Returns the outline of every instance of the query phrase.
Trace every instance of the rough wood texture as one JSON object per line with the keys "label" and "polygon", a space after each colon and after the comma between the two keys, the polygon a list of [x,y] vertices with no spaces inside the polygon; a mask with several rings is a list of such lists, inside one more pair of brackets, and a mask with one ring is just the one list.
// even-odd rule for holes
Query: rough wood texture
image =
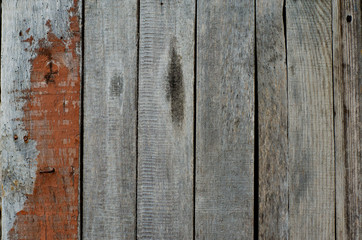
{"label": "rough wood texture", "polygon": [[79,150],[80,57],[80,29],[81,3],[76,0],[39,1],[33,0],[2,0],[2,45],[1,98],[3,114],[1,128],[3,150],[1,154],[3,188],[2,239],[78,239]]}
{"label": "rough wood texture", "polygon": [[[1,187],[3,186],[2,175],[2,152],[5,146],[4,146],[1,137],[0,140],[0,181]],[[2,239],[2,206],[2,195],[1,193],[0,202],[1,200],[0,205],[0,240]],[[1,100],[0,103],[0,124],[2,124],[2,120],[3,112],[2,114]],[[0,130],[2,130],[2,128],[0,125]],[[1,95],[1,90],[0,93]]]}
{"label": "rough wood texture", "polygon": [[254,0],[241,0],[213,1],[200,0],[197,4],[197,64],[196,149],[196,214],[195,225],[196,239],[252,239],[253,235],[254,167],[254,70],[254,44]]}
{"label": "rough wood texture", "polygon": [[257,66],[258,88],[259,136],[259,239],[288,239],[288,197],[287,164],[288,143],[287,134],[288,120],[286,54],[286,40],[283,17],[284,9],[284,0],[257,0],[256,11]]}
{"label": "rough wood texture", "polygon": [[362,53],[361,18],[361,5],[360,1],[345,0],[347,1],[333,0],[334,64],[334,88],[335,120],[336,186],[336,212],[337,239],[349,239],[354,240],[361,239],[362,235],[362,227],[361,223],[362,209],[362,178],[361,133],[362,129],[361,125],[362,87],[362,73],[361,69],[362,65],[361,57]]}
{"label": "rough wood texture", "polygon": [[139,148],[138,159],[138,187],[137,226],[139,239],[192,239],[193,231],[193,122],[194,51],[194,36],[195,2],[190,0],[180,1],[145,0],[140,2],[140,48],[139,77],[139,127],[138,144]]}
{"label": "rough wood texture", "polygon": [[108,1],[87,0],[85,4],[85,60],[84,65],[85,77],[84,100],[84,145],[83,220],[83,235],[85,239],[135,239],[136,221],[135,217],[136,213],[136,113],[137,59],[137,0],[125,1],[112,0]]}
{"label": "rough wood texture", "polygon": [[286,10],[287,24],[288,90],[289,125],[288,129],[289,139],[289,180],[289,219],[290,239],[333,239],[335,235],[335,172],[333,130],[333,91],[332,68],[332,39],[331,0],[318,1],[310,0],[299,1],[287,0]]}

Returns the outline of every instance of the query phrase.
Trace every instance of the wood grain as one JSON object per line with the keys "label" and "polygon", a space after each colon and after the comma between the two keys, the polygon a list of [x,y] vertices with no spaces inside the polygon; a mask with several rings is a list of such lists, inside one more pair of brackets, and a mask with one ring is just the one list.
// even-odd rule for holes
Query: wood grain
{"label": "wood grain", "polygon": [[284,0],[256,0],[256,7],[257,71],[258,86],[259,136],[259,233],[259,239],[288,239],[288,181],[287,176],[288,132],[288,110],[287,87],[286,50],[286,30],[284,26],[285,20],[283,21]]}
{"label": "wood grain", "polygon": [[137,110],[136,106],[137,68],[137,1],[119,1],[115,0],[107,1],[90,0],[85,2],[85,46],[84,77],[85,82],[84,91],[84,165],[83,180],[83,239],[135,239],[136,223],[136,119]]}
{"label": "wood grain", "polygon": [[[1,186],[3,186],[2,175],[2,152],[5,147],[5,145],[3,145],[3,142],[1,138],[0,139],[0,172],[0,182]],[[2,195],[0,198],[0,240],[2,239],[2,210]],[[2,111],[1,100],[0,102],[0,124],[2,124],[3,115]],[[0,127],[1,130],[3,128],[1,127]],[[1,85],[1,80],[0,83]],[[0,94],[1,96],[1,92]]]}
{"label": "wood grain", "polygon": [[254,102],[255,84],[254,80],[255,68],[254,63],[255,59],[254,50],[255,45],[254,32],[254,1],[248,0],[237,1],[233,0],[222,1],[214,0],[210,1],[200,0],[197,4],[197,60],[196,153],[196,214],[195,225],[196,239],[253,239],[254,167]]}
{"label": "wood grain", "polygon": [[286,5],[287,33],[288,83],[288,109],[289,159],[288,169],[289,199],[289,239],[333,239],[335,235],[335,171],[333,131],[333,91],[332,68],[332,21],[331,17],[332,5],[330,0],[315,1],[311,0],[301,1],[287,0]]}
{"label": "wood grain", "polygon": [[190,0],[182,1],[170,1],[146,0],[140,2],[139,97],[138,107],[139,111],[138,144],[138,194],[137,219],[138,239],[192,239],[193,231],[193,121],[194,105],[193,101],[194,71],[194,34],[195,2]]}
{"label": "wood grain", "polygon": [[79,125],[80,99],[80,54],[80,29],[81,3],[77,0],[38,1],[32,0],[4,0],[2,4],[2,45],[1,98],[3,114],[1,127],[2,143],[4,147],[1,152],[3,189],[2,210],[2,239],[78,239],[79,203],[79,151],[80,129]]}
{"label": "wood grain", "polygon": [[362,74],[361,69],[362,65],[361,56],[362,43],[361,28],[361,3],[358,1],[335,1],[333,3],[333,19],[334,81],[335,132],[336,174],[336,230],[338,239],[361,239],[362,235],[361,215],[362,211],[362,176],[361,133],[362,135],[361,114]]}

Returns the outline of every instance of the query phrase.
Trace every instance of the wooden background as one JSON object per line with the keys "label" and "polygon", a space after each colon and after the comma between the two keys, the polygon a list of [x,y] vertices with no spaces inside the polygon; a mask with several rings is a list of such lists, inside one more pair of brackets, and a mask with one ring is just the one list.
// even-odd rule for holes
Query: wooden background
{"label": "wooden background", "polygon": [[361,1],[354,0],[7,0],[1,2],[1,119],[2,239],[264,239],[346,239],[357,240],[362,238],[362,123],[362,42]]}

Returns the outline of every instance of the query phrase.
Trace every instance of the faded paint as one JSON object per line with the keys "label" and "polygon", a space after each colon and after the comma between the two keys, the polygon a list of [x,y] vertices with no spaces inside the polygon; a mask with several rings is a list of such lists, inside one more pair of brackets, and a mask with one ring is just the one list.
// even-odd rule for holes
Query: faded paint
{"label": "faded paint", "polygon": [[[49,29],[46,38],[38,40],[35,48],[24,49],[27,51],[34,51],[35,57],[31,59],[30,88],[21,92],[24,97],[23,114],[22,120],[27,134],[23,136],[19,135],[6,138],[6,144],[14,145],[14,153],[16,148],[29,145],[36,147],[37,152],[32,151],[32,155],[36,157],[36,172],[33,192],[24,190],[26,200],[21,211],[17,211],[16,218],[12,228],[8,234],[8,239],[78,239],[78,226],[79,206],[78,202],[79,180],[79,114],[80,92],[80,58],[78,51],[80,40],[79,13],[78,0],[74,0],[74,5],[69,10],[69,34],[65,37],[58,37],[52,30],[51,21],[46,22]],[[35,39],[31,36],[22,42],[28,42],[30,48]],[[19,184],[15,179],[8,193],[17,188]],[[24,166],[25,170],[31,166]],[[25,31],[28,35],[30,29]],[[13,132],[9,131],[8,136]]]}

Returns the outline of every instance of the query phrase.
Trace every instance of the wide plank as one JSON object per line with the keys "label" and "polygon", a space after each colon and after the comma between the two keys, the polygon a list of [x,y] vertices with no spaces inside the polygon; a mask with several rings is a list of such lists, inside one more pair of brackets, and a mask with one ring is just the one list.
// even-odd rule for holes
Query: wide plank
{"label": "wide plank", "polygon": [[137,0],[115,0],[105,1],[89,0],[85,2],[84,41],[84,118],[83,197],[83,239],[136,239],[136,125],[137,105],[136,100],[137,88]]}
{"label": "wide plank", "polygon": [[311,0],[298,1],[292,0],[287,0],[286,4],[288,84],[288,124],[289,148],[288,171],[289,205],[289,239],[334,239],[335,233],[335,172],[334,149],[333,109],[332,47],[332,21],[331,17],[332,5],[331,0],[323,0],[319,1]]}
{"label": "wide plank", "polygon": [[258,182],[259,186],[259,239],[288,239],[288,169],[287,165],[288,145],[288,110],[287,87],[286,50],[285,7],[285,0],[256,0],[256,6],[257,72],[258,94],[258,123],[259,129],[258,133],[259,143],[259,178]]}
{"label": "wide plank", "polygon": [[193,173],[194,157],[193,153],[194,99],[194,35],[195,1],[190,0],[178,1],[145,0],[140,2],[140,34],[139,67],[138,124],[138,177],[137,210],[137,233],[138,239],[193,239]]}
{"label": "wide plank", "polygon": [[334,97],[335,119],[336,186],[336,223],[337,239],[349,239],[354,240],[361,239],[362,235],[362,163],[361,146],[362,126],[361,122],[362,104],[362,61],[361,2],[351,0],[339,1],[333,0],[333,46],[334,78]]}
{"label": "wide plank", "polygon": [[195,239],[252,239],[254,234],[254,174],[255,128],[254,124],[255,104],[255,8],[254,0],[228,0],[224,1],[212,0],[198,0],[197,5],[197,60],[196,135],[196,166]]}
{"label": "wide plank", "polygon": [[2,202],[2,239],[79,239],[79,178],[80,124],[81,54],[81,34],[80,30],[81,12],[81,1],[75,0],[2,0],[1,77],[1,98],[3,115],[1,123],[1,136],[3,148],[1,153],[3,197]]}

